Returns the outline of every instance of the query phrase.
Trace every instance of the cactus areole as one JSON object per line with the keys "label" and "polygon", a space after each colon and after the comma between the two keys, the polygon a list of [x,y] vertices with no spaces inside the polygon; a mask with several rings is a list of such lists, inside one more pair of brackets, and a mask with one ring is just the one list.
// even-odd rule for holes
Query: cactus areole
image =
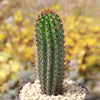
{"label": "cactus areole", "polygon": [[64,37],[63,32],[64,34],[63,26],[61,22],[61,20],[57,14],[49,10],[45,10],[41,15],[39,15],[37,20],[36,21],[35,31],[36,35],[37,47],[38,65],[39,81],[40,79],[41,91],[42,93],[48,95],[57,95],[62,93],[62,86],[64,74]]}

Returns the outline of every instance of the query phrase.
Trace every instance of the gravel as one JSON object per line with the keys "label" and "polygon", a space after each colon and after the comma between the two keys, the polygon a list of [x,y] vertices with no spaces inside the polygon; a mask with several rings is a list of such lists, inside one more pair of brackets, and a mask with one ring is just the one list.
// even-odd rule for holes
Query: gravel
{"label": "gravel", "polygon": [[35,80],[35,82],[33,83],[28,83],[25,85],[23,87],[20,91],[19,96],[20,100],[84,100],[87,94],[88,94],[86,89],[81,87],[77,82],[67,79],[65,79],[63,83],[63,92],[64,90],[63,95],[60,95],[60,94],[56,96],[52,95],[50,96],[42,94],[41,95],[40,83],[39,85],[39,80]]}

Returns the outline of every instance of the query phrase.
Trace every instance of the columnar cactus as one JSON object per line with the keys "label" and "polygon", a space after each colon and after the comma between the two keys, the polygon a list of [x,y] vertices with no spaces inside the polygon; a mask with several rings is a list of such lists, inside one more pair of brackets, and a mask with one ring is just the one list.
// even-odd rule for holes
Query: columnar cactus
{"label": "columnar cactus", "polygon": [[57,14],[49,10],[45,10],[42,14],[38,16],[38,18],[36,22],[36,27],[35,25],[36,33],[37,48],[38,62],[38,66],[39,78],[41,86],[41,90],[43,94],[52,95],[56,95],[62,92],[62,85],[64,73],[64,37],[63,32],[64,34],[63,26],[59,17]]}

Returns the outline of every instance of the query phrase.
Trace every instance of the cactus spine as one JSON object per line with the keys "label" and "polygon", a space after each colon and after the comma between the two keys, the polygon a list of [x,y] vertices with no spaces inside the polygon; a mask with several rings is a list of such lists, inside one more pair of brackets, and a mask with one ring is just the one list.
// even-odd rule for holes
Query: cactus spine
{"label": "cactus spine", "polygon": [[41,86],[41,90],[43,94],[51,95],[55,95],[59,94],[62,90],[62,85],[64,73],[64,37],[63,32],[64,34],[63,26],[59,17],[57,14],[49,10],[45,10],[42,14],[38,16],[38,18],[36,22],[36,27],[35,25],[36,33],[37,49],[38,60],[38,64],[39,78]]}

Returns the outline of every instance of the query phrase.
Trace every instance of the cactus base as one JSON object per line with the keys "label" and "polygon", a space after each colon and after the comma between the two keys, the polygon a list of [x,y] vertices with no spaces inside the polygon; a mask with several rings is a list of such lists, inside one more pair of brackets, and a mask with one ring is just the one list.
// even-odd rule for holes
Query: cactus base
{"label": "cactus base", "polygon": [[39,80],[35,80],[34,84],[33,81],[32,83],[28,83],[21,88],[19,90],[17,96],[18,94],[17,99],[18,100],[86,100],[86,97],[88,93],[88,90],[82,85],[76,82],[71,80],[65,79],[63,83],[63,92],[62,94],[58,94],[57,96],[52,95],[50,96],[51,95],[42,94],[41,91],[40,84]]}

